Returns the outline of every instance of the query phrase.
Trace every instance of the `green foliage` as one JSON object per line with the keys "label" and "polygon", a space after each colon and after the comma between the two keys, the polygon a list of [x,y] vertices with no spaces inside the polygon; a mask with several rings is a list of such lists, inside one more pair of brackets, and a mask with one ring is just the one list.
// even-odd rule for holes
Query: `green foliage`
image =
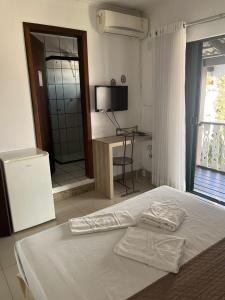
{"label": "green foliage", "polygon": [[215,102],[214,107],[215,105],[216,116],[216,120],[219,121],[225,121],[225,74],[224,76],[219,79],[218,79],[217,83],[218,93]]}

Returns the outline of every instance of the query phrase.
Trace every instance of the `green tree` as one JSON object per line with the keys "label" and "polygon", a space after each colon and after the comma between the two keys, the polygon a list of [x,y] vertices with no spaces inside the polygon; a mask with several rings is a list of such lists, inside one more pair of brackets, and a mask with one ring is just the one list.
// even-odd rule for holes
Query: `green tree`
{"label": "green tree", "polygon": [[216,120],[219,121],[225,121],[225,74],[224,76],[219,79],[218,79],[217,83],[217,87],[218,91],[214,106],[215,106],[216,116]]}

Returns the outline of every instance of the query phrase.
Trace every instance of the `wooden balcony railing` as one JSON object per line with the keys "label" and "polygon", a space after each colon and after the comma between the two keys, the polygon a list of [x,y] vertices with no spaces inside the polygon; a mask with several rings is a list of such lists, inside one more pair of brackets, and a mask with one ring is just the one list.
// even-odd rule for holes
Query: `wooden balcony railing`
{"label": "wooden balcony railing", "polygon": [[197,164],[201,166],[209,168],[215,170],[225,172],[225,123],[215,122],[200,122],[199,124],[198,141]]}

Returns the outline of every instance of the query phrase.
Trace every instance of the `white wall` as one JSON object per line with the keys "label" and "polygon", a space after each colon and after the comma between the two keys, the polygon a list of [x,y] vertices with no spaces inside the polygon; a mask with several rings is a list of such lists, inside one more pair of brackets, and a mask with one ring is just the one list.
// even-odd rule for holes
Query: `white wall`
{"label": "white wall", "polygon": [[[118,119],[122,126],[134,125],[139,123],[140,119],[140,82],[139,65],[140,44],[138,40],[132,38],[109,35],[100,35],[95,28],[96,10],[96,6],[90,6],[82,2],[71,0],[0,0],[0,34],[1,38],[0,75],[0,152],[5,151],[35,146],[35,140],[31,101],[23,33],[22,22],[30,22],[86,30],[88,37],[88,50],[91,102],[92,110],[94,106],[94,93],[93,86],[97,84],[109,84],[111,78],[115,78],[119,85],[121,74],[127,75],[127,84],[129,87],[129,110],[126,112],[118,112]],[[103,114],[92,112],[92,132],[93,138],[115,134],[115,130]]]}
{"label": "white wall", "polygon": [[[169,1],[165,1],[152,7],[146,14],[150,19],[152,29],[167,24],[177,21],[182,20],[186,22],[190,22],[222,13],[225,13],[225,0],[171,0]],[[142,97],[142,110],[141,123],[144,129],[149,130],[153,130],[153,109],[152,105],[153,101],[151,94],[152,89],[151,86],[151,66],[152,64],[150,60],[150,45],[148,39],[145,39],[142,44],[142,91],[141,89]],[[219,21],[207,23],[200,25],[188,28],[187,33],[187,37],[188,41],[198,40],[201,39],[222,34],[225,34],[225,19]],[[149,160],[147,153],[147,148],[148,144],[145,144],[143,150],[143,157],[142,166],[145,166],[150,172],[151,168],[151,160]]]}

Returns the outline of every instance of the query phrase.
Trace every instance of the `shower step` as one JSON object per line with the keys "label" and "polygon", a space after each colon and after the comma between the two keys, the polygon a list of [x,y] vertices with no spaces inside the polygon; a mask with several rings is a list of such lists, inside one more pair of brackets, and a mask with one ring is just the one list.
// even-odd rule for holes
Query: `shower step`
{"label": "shower step", "polygon": [[94,190],[94,179],[90,179],[89,178],[73,183],[63,186],[53,188],[53,195],[54,201],[58,201],[66,199],[89,191]]}

